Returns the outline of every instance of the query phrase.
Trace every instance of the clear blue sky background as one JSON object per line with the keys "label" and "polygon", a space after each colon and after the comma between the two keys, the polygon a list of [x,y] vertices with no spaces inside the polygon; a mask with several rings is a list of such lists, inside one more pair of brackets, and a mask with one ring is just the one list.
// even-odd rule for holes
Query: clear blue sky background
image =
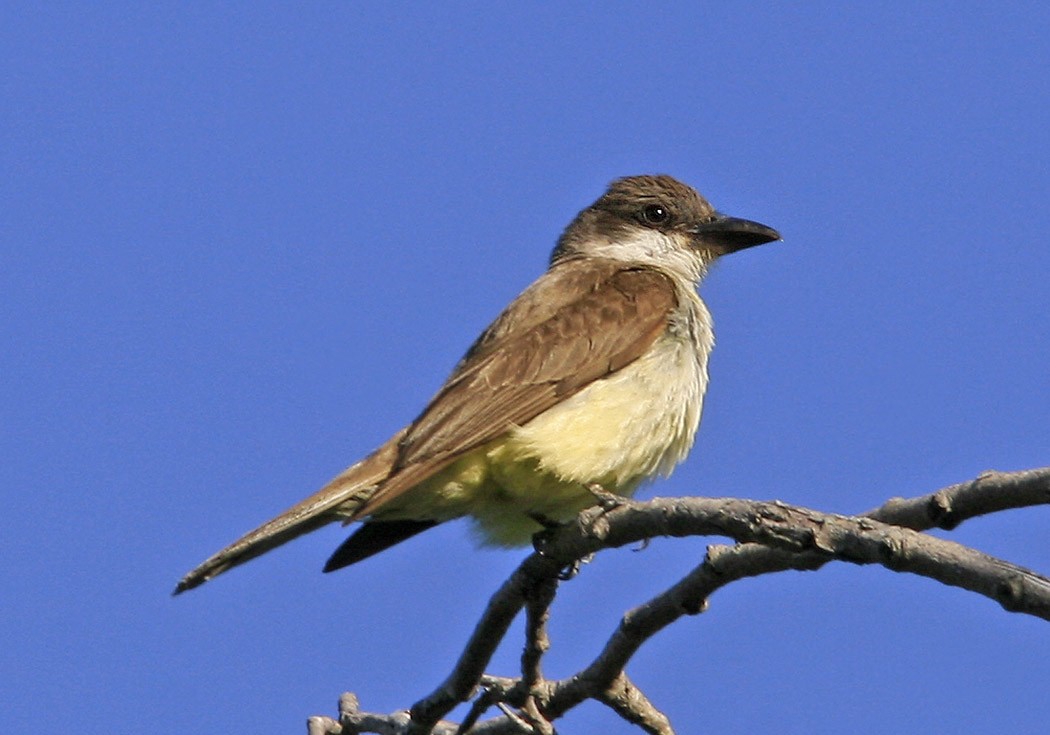
{"label": "clear blue sky background", "polygon": [[[351,688],[372,711],[405,707],[440,682],[492,591],[525,553],[474,549],[466,524],[449,524],[349,571],[319,573],[344,532],[330,527],[176,600],[168,595],[180,574],[228,541],[307,494],[413,417],[480,329],[541,271],[559,230],[615,176],[666,171],[694,184],[722,210],[778,226],[786,241],[727,259],[702,287],[719,328],[706,414],[689,462],[645,494],[742,495],[848,513],[973,477],[984,469],[1019,469],[1050,464],[1050,45],[1050,14],[1034,4],[824,4],[541,5],[523,11],[483,4],[87,4],[7,5],[0,13],[0,491],[5,509],[0,519],[0,732],[60,726],[82,733],[293,733]],[[685,733],[1045,733],[1050,716],[1050,628],[968,593],[878,569],[839,565],[814,574],[787,574],[737,585],[714,596],[709,613],[682,621],[645,646],[628,670]],[[604,554],[563,588],[555,609],[548,674],[563,677],[587,662],[624,612],[700,562],[706,541],[693,539]],[[1032,509],[967,523],[951,537],[1050,573],[1049,509]],[[563,732],[633,732],[597,705],[586,706],[560,726]],[[514,674],[519,640],[512,636],[492,672]]]}

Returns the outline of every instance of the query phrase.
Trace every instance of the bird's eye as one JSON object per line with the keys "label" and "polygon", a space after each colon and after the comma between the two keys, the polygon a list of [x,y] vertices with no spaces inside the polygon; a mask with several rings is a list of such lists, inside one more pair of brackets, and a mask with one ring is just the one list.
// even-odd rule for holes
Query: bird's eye
{"label": "bird's eye", "polygon": [[644,207],[641,212],[641,218],[646,224],[657,225],[666,223],[669,219],[670,215],[666,207],[659,204],[651,204]]}

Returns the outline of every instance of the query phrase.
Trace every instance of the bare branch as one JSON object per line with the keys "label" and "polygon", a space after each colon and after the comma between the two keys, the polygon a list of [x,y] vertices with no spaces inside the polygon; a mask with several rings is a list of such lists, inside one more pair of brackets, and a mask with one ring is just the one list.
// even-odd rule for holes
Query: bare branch
{"label": "bare branch", "polygon": [[659,498],[643,503],[628,501],[608,513],[585,511],[575,523],[556,533],[543,552],[560,561],[575,559],[602,548],[618,547],[656,536],[719,535],[795,553],[812,552],[817,558],[800,568],[810,568],[823,557],[863,564],[876,563],[895,571],[910,572],[982,594],[1000,602],[1006,609],[1050,619],[1050,579],[961,545],[904,528],[888,525],[869,518],[856,518],[824,513],[781,503],[719,498]]}
{"label": "bare branch", "polygon": [[[754,543],[747,543],[734,546],[712,545],[704,563],[667,590],[627,613],[603,650],[588,667],[563,681],[554,682],[551,713],[566,711],[591,695],[595,687],[606,681],[613,681],[637,649],[650,637],[683,615],[696,614],[706,609],[707,598],[720,587],[744,578],[788,570],[816,570],[832,559],[823,552],[794,553]],[[894,499],[868,513],[864,517],[896,522],[900,525],[918,529],[944,525],[947,520],[954,527],[966,519],[1006,509],[1050,503],[1050,468],[1012,473],[986,472],[973,481],[957,484],[928,495],[910,499]],[[1002,570],[1001,590],[994,583],[986,585],[1005,609],[1011,609],[1016,595],[1024,596],[1025,583],[1018,581],[1033,573],[981,554],[991,565]],[[1043,586],[1042,578],[1033,574],[1033,583]],[[1020,575],[1016,580],[1010,576],[1014,571]]]}
{"label": "bare branch", "polygon": [[629,679],[622,671],[617,678],[604,690],[595,694],[594,698],[610,707],[626,720],[638,726],[651,735],[675,735],[669,719],[653,705],[649,700]]}
{"label": "bare branch", "polygon": [[339,735],[343,732],[342,727],[338,722],[328,717],[322,716],[314,716],[307,719],[307,729],[308,735]]}
{"label": "bare branch", "polygon": [[[966,519],[1000,510],[1050,503],[1050,467],[1015,473],[987,472],[973,481],[948,487],[929,495],[907,500],[896,498],[860,517],[839,516],[773,502],[707,498],[655,499],[645,503],[627,501],[586,511],[575,522],[549,535],[541,552],[529,555],[491,600],[451,675],[437,690],[414,706],[410,717],[353,714],[353,732],[407,733],[454,732],[454,727],[438,720],[474,692],[494,651],[520,609],[532,599],[522,679],[483,678],[492,703],[501,702],[525,709],[526,724],[517,713],[473,725],[483,708],[472,710],[471,733],[493,735],[540,728],[589,697],[603,702],[648,732],[666,735],[673,732],[666,718],[625,678],[624,665],[646,640],[682,615],[702,613],[712,592],[742,578],[791,569],[813,570],[832,560],[882,565],[892,570],[917,574],[982,594],[999,602],[1006,609],[1050,620],[1050,579],[959,544],[916,532],[931,527],[953,528]],[[658,536],[724,535],[741,542],[734,546],[712,545],[703,563],[670,588],[626,614],[601,653],[579,674],[558,682],[543,681],[539,666],[545,641],[544,621],[561,570],[603,548],[617,547]],[[311,733],[336,733],[325,718],[311,718]],[[340,717],[345,728],[352,718]],[[549,589],[549,599],[538,590]]]}
{"label": "bare branch", "polygon": [[433,692],[412,707],[409,735],[425,735],[433,725],[459,703],[468,699],[476,688],[490,659],[511,623],[537,585],[556,578],[564,564],[535,552],[527,558],[493,596],[449,677]]}
{"label": "bare branch", "polygon": [[530,688],[543,681],[541,666],[542,655],[550,648],[550,641],[547,632],[547,623],[549,619],[550,607],[556,595],[558,578],[541,581],[531,590],[526,604],[526,644],[523,652],[521,665],[523,682]]}
{"label": "bare branch", "polygon": [[1050,503],[1050,467],[1016,472],[986,471],[973,480],[944,488],[931,494],[909,499],[893,498],[882,506],[867,512],[863,515],[885,523],[923,531],[935,527],[951,530],[967,519],[995,512]]}

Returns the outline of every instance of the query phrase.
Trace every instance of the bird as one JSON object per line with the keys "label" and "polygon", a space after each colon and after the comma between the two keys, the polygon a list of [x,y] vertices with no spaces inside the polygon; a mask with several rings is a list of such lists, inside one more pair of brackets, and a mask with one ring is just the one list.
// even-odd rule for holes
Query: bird
{"label": "bird", "polygon": [[362,522],[327,560],[325,573],[354,564],[447,520],[470,516],[483,544],[507,547],[524,545],[543,528],[566,521],[599,501],[595,489],[627,498],[647,479],[669,475],[693,446],[708,382],[708,361],[714,342],[712,318],[696,289],[715,261],[725,255],[782,238],[772,227],[719,213],[696,190],[669,175],[628,176],[614,181],[594,203],[580,211],[558,238],[545,272],[519,295],[475,341],[419,416],[369,455],[342,472],[321,489],[207,559],[177,582],[177,595],[297,537],[333,522]]}

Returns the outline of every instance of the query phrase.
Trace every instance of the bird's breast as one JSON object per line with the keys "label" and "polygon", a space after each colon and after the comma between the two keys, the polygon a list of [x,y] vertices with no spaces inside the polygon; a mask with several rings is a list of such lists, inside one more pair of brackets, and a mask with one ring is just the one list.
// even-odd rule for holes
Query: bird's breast
{"label": "bird's breast", "polygon": [[540,469],[567,481],[582,483],[600,482],[612,491],[631,492],[643,478],[669,474],[691,449],[700,418],[707,381],[707,359],[713,344],[710,318],[701,300],[690,290],[685,305],[671,321],[667,330],[642,357],[615,373],[598,380],[511,433],[506,451],[535,458]]}

